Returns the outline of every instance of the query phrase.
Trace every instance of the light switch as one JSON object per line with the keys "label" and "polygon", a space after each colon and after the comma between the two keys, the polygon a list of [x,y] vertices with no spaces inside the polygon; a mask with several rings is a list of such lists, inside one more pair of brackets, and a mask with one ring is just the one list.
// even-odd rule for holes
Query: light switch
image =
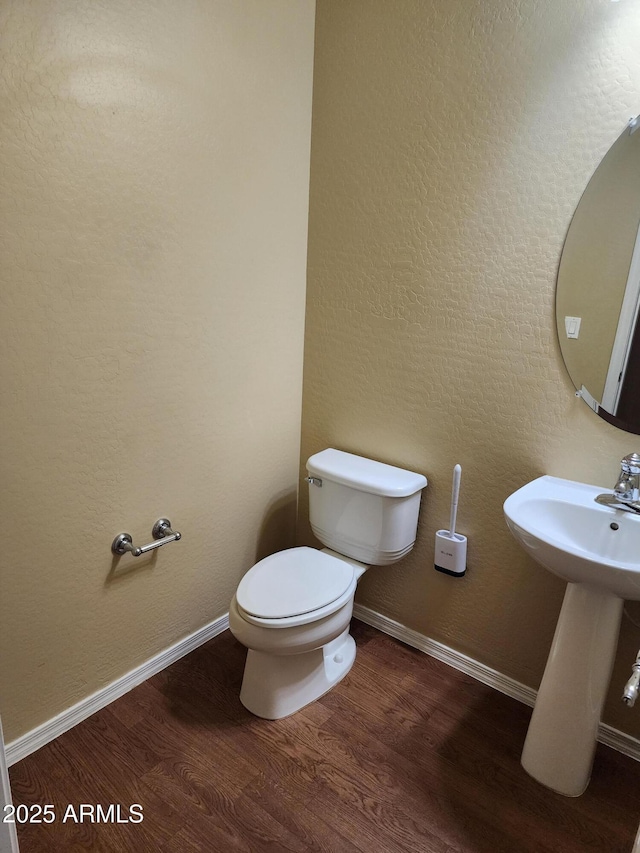
{"label": "light switch", "polygon": [[577,317],[573,317],[565,316],[565,325],[567,338],[576,339],[579,337],[580,326],[581,322],[581,318]]}

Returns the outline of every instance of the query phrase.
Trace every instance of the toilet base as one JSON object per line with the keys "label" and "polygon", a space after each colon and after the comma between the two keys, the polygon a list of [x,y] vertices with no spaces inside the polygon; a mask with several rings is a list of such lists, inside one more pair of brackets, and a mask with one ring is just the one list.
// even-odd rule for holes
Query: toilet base
{"label": "toilet base", "polygon": [[259,717],[274,720],[289,716],[322,696],[347,675],[355,660],[356,645],[347,628],[343,633],[323,647],[305,653],[289,655],[277,655],[249,649],[246,661],[240,697],[241,702],[250,712]]}

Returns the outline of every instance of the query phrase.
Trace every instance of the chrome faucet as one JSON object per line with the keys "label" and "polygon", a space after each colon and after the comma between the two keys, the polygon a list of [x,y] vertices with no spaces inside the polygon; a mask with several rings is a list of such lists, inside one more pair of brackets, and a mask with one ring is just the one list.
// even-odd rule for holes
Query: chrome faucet
{"label": "chrome faucet", "polygon": [[624,457],[621,461],[621,471],[612,493],[599,494],[595,499],[599,503],[623,510],[640,514],[640,455],[635,452]]}
{"label": "chrome faucet", "polygon": [[619,501],[623,503],[632,503],[640,500],[640,455],[633,453],[624,457],[621,461],[621,471],[617,482],[614,488],[614,494]]}

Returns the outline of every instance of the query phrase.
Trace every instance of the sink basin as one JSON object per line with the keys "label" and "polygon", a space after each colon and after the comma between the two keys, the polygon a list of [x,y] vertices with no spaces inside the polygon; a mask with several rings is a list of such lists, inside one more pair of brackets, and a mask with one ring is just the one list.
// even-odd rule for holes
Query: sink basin
{"label": "sink basin", "polygon": [[509,529],[526,552],[541,565],[567,582],[581,583],[607,591],[623,599],[640,600],[640,515],[596,503],[596,496],[610,490],[550,476],[543,476],[521,487],[504,502],[504,511]]}

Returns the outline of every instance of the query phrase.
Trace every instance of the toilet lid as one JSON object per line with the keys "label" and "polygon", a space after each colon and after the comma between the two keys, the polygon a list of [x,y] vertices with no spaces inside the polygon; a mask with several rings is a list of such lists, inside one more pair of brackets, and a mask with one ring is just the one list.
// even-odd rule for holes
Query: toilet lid
{"label": "toilet lid", "polygon": [[250,569],[240,582],[236,595],[237,604],[247,613],[262,618],[284,618],[304,614],[328,605],[346,592],[354,577],[354,568],[349,563],[312,548],[298,547],[279,552],[260,561]]}

